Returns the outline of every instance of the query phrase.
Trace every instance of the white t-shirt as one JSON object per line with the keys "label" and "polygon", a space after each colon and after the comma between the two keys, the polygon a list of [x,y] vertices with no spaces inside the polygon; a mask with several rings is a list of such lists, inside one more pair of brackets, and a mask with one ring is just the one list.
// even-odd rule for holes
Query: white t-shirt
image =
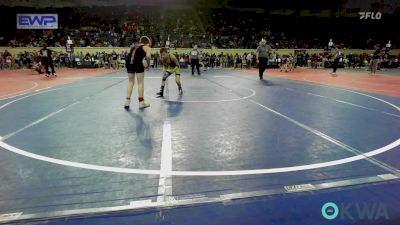
{"label": "white t-shirt", "polygon": [[246,57],[246,60],[251,60],[252,58],[252,54],[249,53]]}
{"label": "white t-shirt", "polygon": [[48,57],[47,50],[41,50],[41,55],[44,57]]}
{"label": "white t-shirt", "polygon": [[198,53],[199,55],[199,53],[197,49],[193,49],[190,53],[190,57],[193,59],[199,59]]}

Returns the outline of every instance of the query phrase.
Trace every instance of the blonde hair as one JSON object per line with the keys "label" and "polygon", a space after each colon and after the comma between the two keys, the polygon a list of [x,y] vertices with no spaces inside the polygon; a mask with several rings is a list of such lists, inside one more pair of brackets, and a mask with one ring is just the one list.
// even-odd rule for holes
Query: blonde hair
{"label": "blonde hair", "polygon": [[150,38],[146,36],[143,36],[141,37],[139,42],[143,44],[149,44],[150,42]]}
{"label": "blonde hair", "polygon": [[166,48],[160,48],[160,53],[168,53],[168,49]]}

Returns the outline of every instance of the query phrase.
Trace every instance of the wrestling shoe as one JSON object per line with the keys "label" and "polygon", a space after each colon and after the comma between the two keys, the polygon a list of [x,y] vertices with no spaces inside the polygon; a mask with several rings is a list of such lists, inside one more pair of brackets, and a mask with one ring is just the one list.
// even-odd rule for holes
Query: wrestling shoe
{"label": "wrestling shoe", "polygon": [[139,104],[139,108],[142,109],[149,107],[150,107],[150,104],[145,102],[144,100],[142,101],[140,101]]}

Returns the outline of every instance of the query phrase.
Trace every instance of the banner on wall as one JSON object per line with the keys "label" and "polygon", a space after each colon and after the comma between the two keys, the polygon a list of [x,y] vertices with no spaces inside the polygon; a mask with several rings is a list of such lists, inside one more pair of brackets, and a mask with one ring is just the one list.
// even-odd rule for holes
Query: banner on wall
{"label": "banner on wall", "polygon": [[58,29],[58,14],[17,14],[17,29]]}

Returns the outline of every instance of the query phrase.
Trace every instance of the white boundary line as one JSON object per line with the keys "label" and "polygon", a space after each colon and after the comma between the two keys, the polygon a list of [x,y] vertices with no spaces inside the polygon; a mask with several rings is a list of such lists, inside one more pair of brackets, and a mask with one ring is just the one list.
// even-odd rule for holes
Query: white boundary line
{"label": "white boundary line", "polygon": [[[384,103],[388,104],[397,109],[397,108],[398,107],[391,103],[386,101],[369,95],[343,88],[316,83],[312,82],[313,81],[299,80],[287,79],[273,76],[273,78],[283,79],[289,81],[295,82],[296,83],[305,84],[309,85],[322,87],[326,88],[330,88],[338,90],[350,92],[368,97],[375,99]],[[387,115],[398,117],[400,117],[400,115],[398,115],[386,112],[371,108],[359,105],[352,103],[321,95],[309,92],[305,92],[297,91],[298,92],[322,98],[330,99],[330,100],[345,104],[354,106],[355,107],[361,108],[372,111],[379,112],[380,112]],[[290,88],[285,88],[286,90],[295,91],[294,89]],[[392,96],[387,96],[387,97],[391,97],[396,98]],[[372,93],[374,94],[378,94],[379,96],[379,93]]]}
{"label": "white boundary line", "polygon": [[122,168],[103,166],[94,165],[90,164],[80,163],[57,159],[36,154],[25,151],[10,145],[2,141],[0,141],[0,147],[1,147],[17,154],[25,156],[31,158],[43,161],[61,165],[79,168],[86,169],[101,171],[113,172],[120,173],[144,174],[151,175],[159,175],[161,171],[157,170],[146,170],[138,169]]}
{"label": "white boundary line", "polygon": [[169,122],[165,120],[163,127],[163,135],[162,144],[161,157],[160,176],[159,180],[158,193],[157,202],[164,202],[168,200],[167,197],[173,196],[172,195],[172,179],[171,175],[172,169],[172,146],[171,137],[172,139],[171,130],[171,126]]}
{"label": "white boundary line", "polygon": [[[219,171],[171,171],[170,176],[224,176],[247,175],[263,174],[280,173],[298,171],[307,170],[326,167],[344,164],[356,161],[377,155],[390,150],[400,145],[400,138],[395,141],[385,146],[365,153],[364,154],[342,159],[320,163],[297,166],[286,167],[265,169],[247,170]],[[0,147],[1,147],[9,151],[35,159],[61,165],[79,168],[110,172],[153,175],[161,175],[162,171],[158,170],[151,170],[135,169],[103,166],[80,163],[56,159],[28,152],[10,145],[0,140]],[[400,108],[393,104],[384,100],[365,94],[343,89],[339,89],[372,98],[387,104],[393,107],[400,112]],[[13,101],[4,105],[0,106],[1,109],[12,103],[33,95],[29,95]],[[328,135],[326,138],[330,138]]]}
{"label": "white boundary line", "polygon": [[[267,196],[288,194],[293,193],[286,190],[285,187],[278,187],[272,189],[224,194],[214,197],[209,197],[192,195],[190,199],[178,199],[173,202],[154,202],[150,200],[141,200],[132,202],[128,205],[94,208],[75,209],[71,210],[58,211],[47,213],[24,214],[21,212],[17,212],[4,214],[0,214],[0,224],[7,223],[28,223],[33,220],[38,221],[47,221],[56,218],[63,218],[75,216],[100,215],[106,213],[112,213],[124,210],[139,210],[156,209],[160,211],[164,209],[169,209],[179,207],[188,206],[192,207],[198,205],[221,203],[228,203],[234,200]],[[393,180],[397,180],[400,178],[392,174],[382,174],[377,176],[365,177],[330,182],[310,184],[314,186],[312,190],[316,191],[348,186],[366,184]],[[297,193],[309,191],[308,189],[297,190]],[[292,184],[289,186],[297,186],[303,184]]]}
{"label": "white boundary line", "polygon": [[[342,148],[357,155],[365,155],[364,153],[344,143],[325,134],[308,126],[297,121],[274,110],[271,109],[255,101],[251,100],[248,100],[275,114],[283,118],[308,131],[313,133],[318,136]],[[385,166],[388,168],[392,171],[396,171],[398,169],[389,168],[389,166]],[[371,161],[372,163],[376,163],[377,162]],[[366,158],[370,160],[372,159]]]}
{"label": "white boundary line", "polygon": [[[6,135],[0,139],[2,141],[4,141],[17,134],[35,125],[40,123],[41,122],[52,117],[57,114],[63,111],[67,108],[70,106],[68,106],[61,109],[51,113],[50,114],[35,121],[31,123],[16,131]],[[71,105],[74,105],[78,103],[79,102],[76,102]]]}
{"label": "white boundary line", "polygon": [[[318,86],[328,88],[345,91],[352,92],[357,94],[364,95],[368,97],[375,98],[375,97],[364,94],[356,91],[361,91],[369,93],[378,95],[382,95],[386,97],[389,97],[396,98],[396,96],[385,95],[381,93],[373,93],[369,92],[374,90],[375,89],[353,91],[352,89],[346,89],[345,87],[331,86],[330,86],[326,84],[317,83],[312,81],[301,79],[303,80],[297,80],[289,78],[286,78],[278,76],[273,75],[268,77],[275,79],[289,81],[296,83],[304,84],[314,86]],[[252,79],[245,75],[245,74],[249,74],[254,75],[254,73],[245,72],[233,71],[233,73],[239,76],[243,79],[251,80],[254,81],[258,81],[258,79]],[[386,91],[384,90],[377,90],[380,91]],[[380,99],[376,99],[380,101],[382,100]],[[236,76],[231,76],[234,77]]]}
{"label": "white boundary line", "polygon": [[[27,81],[33,83],[33,86],[27,89],[20,91],[9,94],[4,95],[0,96],[0,100],[6,100],[14,97],[19,96],[23,94],[26,94],[24,93],[35,88],[38,86],[39,86],[38,83],[31,81]],[[9,96],[12,95],[14,96]]]}
{"label": "white boundary line", "polygon": [[333,98],[328,97],[316,94],[309,92],[307,94],[318,97],[323,98],[324,98],[341,103],[353,106],[359,108],[365,109],[368,110],[382,113],[388,115],[398,117],[400,117],[400,115],[393,114],[383,111],[378,110],[376,109],[363,106],[349,102],[340,100]]}
{"label": "white boundary line", "polygon": [[[28,95],[25,96],[14,100],[4,104],[0,106],[0,110],[13,103],[29,97],[36,96],[34,95],[42,94],[47,92],[63,89],[68,88],[70,87],[62,87],[54,89],[50,89],[48,88],[52,88],[50,87],[46,88],[39,90],[34,91],[38,93],[35,93]],[[14,97],[9,97],[12,98],[17,96],[12,96]],[[48,89],[50,90],[45,90]],[[44,90],[46,91],[41,91]],[[39,92],[40,91],[42,92]]]}
{"label": "white boundary line", "polygon": [[334,101],[341,103],[350,105],[356,107],[365,109],[375,111],[377,110],[370,108],[366,107],[356,104],[345,101],[334,99]]}
{"label": "white boundary line", "polygon": [[393,114],[385,112],[382,113],[392,116],[397,117],[399,117],[400,119],[400,115]]}
{"label": "white boundary line", "polygon": [[241,88],[244,89],[251,91],[251,94],[247,96],[239,98],[230,99],[222,100],[211,100],[207,101],[187,100],[172,100],[161,98],[157,98],[147,94],[147,91],[145,91],[145,96],[149,97],[149,98],[161,101],[172,102],[176,102],[193,103],[214,103],[227,102],[238,101],[250,98],[256,95],[256,93],[254,90],[247,88]]}
{"label": "white boundary line", "polygon": [[[0,101],[9,99],[18,97],[22,95],[29,94],[27,93],[23,93],[20,92],[25,92],[35,88],[39,85],[36,82],[30,81],[36,84],[37,85],[33,87],[19,92],[14,93],[1,96],[0,97]],[[124,79],[128,79],[127,75],[126,77],[99,77],[87,78],[90,79],[107,78]],[[83,76],[82,78],[64,78],[60,77],[59,79],[82,80]],[[51,86],[40,89],[34,91],[36,92],[41,91],[43,90],[52,88],[52,86]],[[163,77],[145,77],[145,79],[160,79]],[[4,96],[10,96],[5,98],[1,98]],[[57,89],[65,88],[67,87],[61,87]],[[68,83],[66,84],[70,84],[72,83]],[[12,94],[16,94],[18,95],[15,95]],[[11,96],[8,95],[12,95],[14,96]],[[19,94],[17,93],[21,93],[21,94]],[[53,90],[55,90],[54,88]]]}
{"label": "white boundary line", "polygon": [[307,94],[311,95],[322,98],[326,98],[328,97],[316,94],[309,92]]}

